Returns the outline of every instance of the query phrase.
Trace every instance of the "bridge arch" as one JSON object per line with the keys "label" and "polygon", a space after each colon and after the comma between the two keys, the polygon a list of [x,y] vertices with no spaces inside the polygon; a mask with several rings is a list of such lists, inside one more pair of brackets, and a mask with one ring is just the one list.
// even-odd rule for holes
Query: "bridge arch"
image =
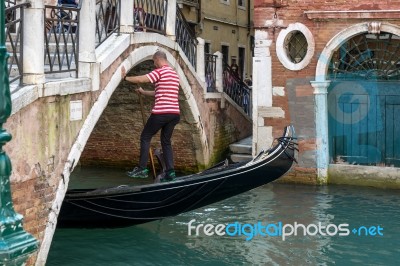
{"label": "bridge arch", "polygon": [[[112,95],[122,80],[121,72],[122,68],[125,68],[127,73],[128,71],[137,65],[147,60],[151,59],[153,55],[156,51],[160,50],[166,53],[168,62],[174,67],[178,74],[180,79],[180,83],[185,100],[191,111],[192,115],[191,120],[198,131],[200,133],[198,139],[195,139],[196,143],[196,147],[201,147],[201,151],[196,153],[196,159],[200,164],[205,165],[208,163],[209,151],[209,147],[206,135],[205,128],[201,119],[200,111],[197,104],[191,88],[190,83],[179,63],[171,53],[167,50],[158,46],[146,46],[148,45],[135,48],[118,67],[110,79],[108,83],[102,91],[90,111],[75,142],[72,147],[68,158],[68,162],[76,162],[78,161],[91,133],[107,105]],[[75,165],[68,165],[68,172],[72,171]],[[64,176],[68,175],[64,172]]]}

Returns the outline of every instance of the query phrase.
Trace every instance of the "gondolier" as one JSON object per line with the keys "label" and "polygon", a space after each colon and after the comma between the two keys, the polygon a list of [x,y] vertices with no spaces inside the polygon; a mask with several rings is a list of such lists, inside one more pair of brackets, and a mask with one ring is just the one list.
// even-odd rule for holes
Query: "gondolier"
{"label": "gondolier", "polygon": [[166,167],[165,177],[161,179],[162,182],[171,181],[176,177],[174,169],[173,151],[171,144],[171,137],[174,129],[180,118],[180,113],[178,97],[179,89],[179,77],[174,69],[171,68],[168,64],[167,58],[165,52],[158,51],[153,55],[153,59],[156,69],[146,75],[136,76],[125,76],[124,69],[122,74],[126,81],[134,83],[151,83],[155,84],[155,91],[144,91],[141,87],[135,91],[141,95],[150,96],[155,97],[155,103],[150,116],[145,125],[140,138],[140,154],[139,165],[131,171],[127,172],[128,176],[134,178],[147,178],[149,170],[147,169],[147,165],[151,139],[161,129],[161,144]]}

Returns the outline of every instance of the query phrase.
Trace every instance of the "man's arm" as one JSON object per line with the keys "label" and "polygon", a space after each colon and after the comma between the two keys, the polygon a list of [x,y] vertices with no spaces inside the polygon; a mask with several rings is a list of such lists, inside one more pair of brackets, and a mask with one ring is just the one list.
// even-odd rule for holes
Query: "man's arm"
{"label": "man's arm", "polygon": [[154,98],[155,94],[155,91],[146,91],[142,89],[144,88],[140,87],[139,88],[139,89],[134,90],[139,94],[141,94],[147,96],[153,96]]}
{"label": "man's arm", "polygon": [[149,83],[150,81],[148,77],[146,76],[148,75],[143,75],[139,76],[127,76],[126,75],[125,80],[133,83]]}
{"label": "man's arm", "polygon": [[[124,67],[122,67],[121,70],[121,75],[123,78],[125,80],[129,82],[136,83],[149,83],[150,81],[147,75],[135,76],[126,76],[126,71]],[[139,87],[139,89],[134,90],[139,94],[141,94],[147,96],[155,96],[155,91],[146,91]]]}

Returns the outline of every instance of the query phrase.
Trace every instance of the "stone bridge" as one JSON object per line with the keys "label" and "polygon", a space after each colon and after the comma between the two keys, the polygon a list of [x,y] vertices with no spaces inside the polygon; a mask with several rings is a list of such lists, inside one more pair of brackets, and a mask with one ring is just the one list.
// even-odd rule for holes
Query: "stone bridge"
{"label": "stone bridge", "polygon": [[[70,174],[79,163],[104,165],[123,168],[132,167],[137,160],[139,152],[139,138],[142,127],[141,109],[138,97],[133,89],[134,85],[125,83],[122,79],[121,72],[124,67],[131,76],[144,73],[152,68],[148,61],[157,49],[164,51],[170,64],[176,69],[179,75],[181,88],[179,97],[182,114],[180,123],[177,127],[172,140],[175,154],[176,168],[181,171],[198,171],[221,159],[230,143],[251,135],[252,122],[246,113],[222,91],[222,57],[218,52],[216,92],[208,93],[205,85],[204,70],[204,42],[200,39],[197,45],[197,65],[193,66],[177,42],[174,34],[162,34],[147,32],[134,32],[132,20],[126,18],[132,14],[121,14],[121,32],[112,34],[99,45],[95,46],[93,14],[88,14],[94,1],[83,1],[79,49],[79,69],[77,77],[61,78],[46,76],[44,69],[42,37],[34,40],[33,36],[44,31],[34,23],[26,38],[32,40],[28,49],[24,53],[30,60],[24,59],[25,66],[23,76],[24,86],[11,86],[12,114],[3,127],[14,137],[4,148],[14,164],[11,180],[15,210],[24,216],[24,228],[40,240],[40,250],[29,263],[44,266],[57,222],[57,218],[69,181]],[[32,21],[43,19],[44,11],[40,1],[32,1],[32,5],[26,11]],[[151,99],[145,99],[144,104],[145,114],[149,115],[152,104]],[[157,146],[158,138],[154,138],[153,146]],[[125,4],[132,1],[120,1]]]}

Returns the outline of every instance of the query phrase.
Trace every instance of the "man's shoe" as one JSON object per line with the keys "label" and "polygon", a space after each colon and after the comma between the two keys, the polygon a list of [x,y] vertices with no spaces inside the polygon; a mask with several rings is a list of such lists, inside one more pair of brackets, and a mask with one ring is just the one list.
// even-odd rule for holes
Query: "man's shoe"
{"label": "man's shoe", "polygon": [[174,170],[170,170],[166,172],[166,177],[167,177],[171,179],[175,179],[176,178],[176,174]]}
{"label": "man's shoe", "polygon": [[167,182],[174,181],[176,177],[176,174],[174,170],[170,170],[169,172],[168,170],[163,178],[161,178],[160,182]]}
{"label": "man's shoe", "polygon": [[171,178],[163,177],[165,178],[161,178],[160,181],[161,183],[170,182],[175,180],[175,178]]}
{"label": "man's shoe", "polygon": [[135,167],[132,171],[129,171],[126,173],[129,177],[134,178],[147,178],[149,170],[147,168],[143,169],[139,167]]}

